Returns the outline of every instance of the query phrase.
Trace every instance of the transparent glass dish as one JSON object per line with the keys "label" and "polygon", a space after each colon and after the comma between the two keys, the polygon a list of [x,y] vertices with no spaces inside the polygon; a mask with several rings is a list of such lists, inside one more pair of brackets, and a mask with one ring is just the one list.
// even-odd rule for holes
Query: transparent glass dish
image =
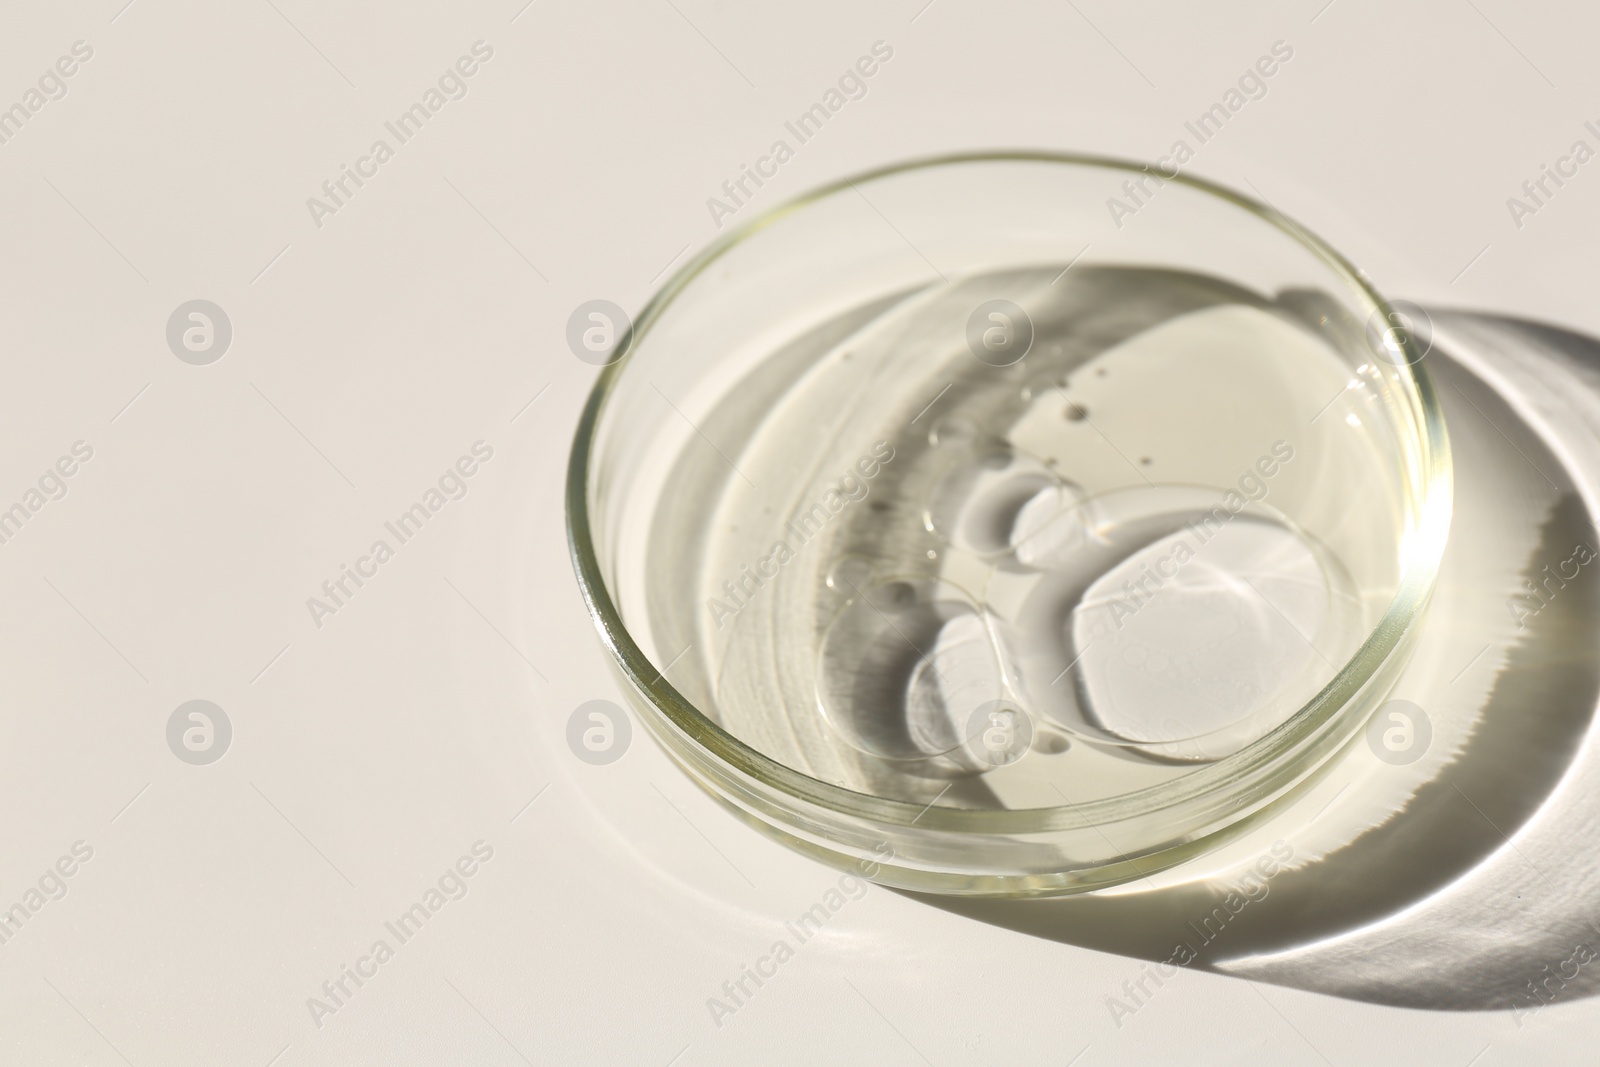
{"label": "transparent glass dish", "polygon": [[807,854],[900,888],[966,895],[1050,896],[1118,884],[1194,857],[1268,814],[1352,738],[1395,680],[1433,583],[1450,524],[1451,480],[1448,437],[1416,343],[1362,276],[1330,248],[1269,207],[1207,182],[1108,159],[1015,153],[951,157],[890,167],[827,187],[754,219],[700,254],[662,288],[622,339],[584,408],[570,461],[567,504],[571,552],[582,591],[639,718],[689,775],[746,821]]}

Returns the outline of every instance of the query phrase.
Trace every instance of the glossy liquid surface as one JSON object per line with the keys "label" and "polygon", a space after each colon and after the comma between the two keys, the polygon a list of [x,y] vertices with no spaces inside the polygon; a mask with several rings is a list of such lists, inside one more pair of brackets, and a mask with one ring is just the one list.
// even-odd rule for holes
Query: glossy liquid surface
{"label": "glossy liquid surface", "polygon": [[[816,777],[880,796],[971,807],[1047,807],[1133,792],[1234,752],[1282,723],[1321,689],[1358,645],[1394,592],[1397,505],[1388,486],[1371,382],[1336,350],[1360,334],[1319,314],[1315,295],[1291,294],[1273,302],[1197,276],[1135,270],[1050,267],[985,275],[903,294],[824,323],[762,361],[698,419],[699,438],[683,448],[658,507],[651,553],[651,623],[659,648],[683,648],[672,682],[731,733],[768,755]],[[1025,353],[985,350],[983,327],[1032,334]],[[994,321],[985,310],[997,298],[1022,311]]]}

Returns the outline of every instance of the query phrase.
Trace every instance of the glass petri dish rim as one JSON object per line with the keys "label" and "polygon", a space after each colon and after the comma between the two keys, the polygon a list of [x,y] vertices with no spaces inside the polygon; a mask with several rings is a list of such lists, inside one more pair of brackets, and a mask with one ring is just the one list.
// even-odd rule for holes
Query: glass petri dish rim
{"label": "glass petri dish rim", "polygon": [[[823,185],[781,204],[729,231],[682,266],[648,301],[620,343],[624,355],[602,368],[580,415],[568,464],[566,511],[569,551],[582,594],[606,648],[634,688],[694,745],[714,760],[807,804],[894,826],[972,834],[1044,833],[1119,822],[1233,792],[1239,818],[1249,815],[1250,801],[1265,799],[1314,770],[1317,763],[1298,764],[1289,757],[1312,742],[1345,711],[1354,715],[1357,695],[1396,652],[1432,593],[1450,522],[1453,487],[1450,444],[1436,392],[1409,330],[1399,338],[1407,360],[1393,368],[1415,402],[1423,433],[1417,449],[1400,457],[1410,471],[1408,487],[1416,496],[1419,531],[1393,599],[1364,641],[1322,689],[1279,726],[1237,752],[1178,778],[1124,794],[1075,804],[1023,809],[969,809],[919,804],[871,795],[818,779],[775,760],[727,732],[683,697],[635,642],[609,593],[590,522],[589,493],[596,432],[608,401],[639,342],[684,289],[718,259],[769,226],[811,204],[870,181],[920,170],[974,163],[1038,163],[1146,174],[1153,165],[1109,156],[1029,150],[996,150],[943,154],[886,165]],[[1264,221],[1319,258],[1372,313],[1389,305],[1357,269],[1331,246],[1268,204],[1206,179],[1180,173],[1167,180],[1226,201]]]}

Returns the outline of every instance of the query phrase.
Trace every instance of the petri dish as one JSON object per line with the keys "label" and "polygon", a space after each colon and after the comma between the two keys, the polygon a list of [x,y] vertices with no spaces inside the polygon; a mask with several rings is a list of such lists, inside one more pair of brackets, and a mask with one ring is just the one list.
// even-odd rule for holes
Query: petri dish
{"label": "petri dish", "polygon": [[[904,889],[967,895],[1044,896],[1113,886],[1214,849],[1307,785],[1369,717],[1402,667],[1449,531],[1450,446],[1416,336],[1342,256],[1270,207],[1211,183],[1125,161],[1038,153],[985,153],[915,161],[838,182],[753,219],[689,261],[651,300],[601,373],[581,418],[569,465],[567,508],[571,557],[587,604],[638,717],[685,772],[747,822],[811,856]],[[1143,193],[1136,217],[1107,217],[1128,183]]]}

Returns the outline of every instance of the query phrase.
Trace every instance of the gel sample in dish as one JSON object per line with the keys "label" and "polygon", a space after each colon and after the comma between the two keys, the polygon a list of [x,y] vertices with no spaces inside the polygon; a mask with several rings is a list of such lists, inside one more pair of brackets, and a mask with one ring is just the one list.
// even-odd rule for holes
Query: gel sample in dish
{"label": "gel sample in dish", "polygon": [[[1277,727],[1315,696],[1350,657],[1394,595],[1399,575],[1392,539],[1402,511],[1388,484],[1384,422],[1361,417],[1380,370],[1362,365],[1354,378],[1336,346],[1365,340],[1309,293],[1268,300],[1207,276],[1168,271],[1051,265],[939,281],[842,314],[774,352],[695,417],[700,433],[676,457],[657,507],[650,553],[650,624],[660,646],[687,650],[671,669],[674,685],[734,736],[792,768],[865,794],[972,808],[1038,808],[1126,794],[1234,753]],[[998,352],[973,343],[974,312],[1002,333]],[[1006,329],[1030,340],[1021,356],[1003,351]]]}
{"label": "gel sample in dish", "polygon": [[1034,153],[995,153],[905,163],[836,183],[752,220],[684,264],[643,311],[585,406],[569,467],[567,519],[578,581],[639,719],[688,774],[742,818],[804,853],[897,887],[965,895],[1045,896],[1115,886],[1213,850],[1310,784],[1379,704],[1406,662],[1450,526],[1449,440],[1414,337],[1392,328],[1391,309],[1335,251],[1265,205],[1185,174],[1160,181],[1134,221],[1108,223],[1105,197],[1151,169],[1129,162]]}

